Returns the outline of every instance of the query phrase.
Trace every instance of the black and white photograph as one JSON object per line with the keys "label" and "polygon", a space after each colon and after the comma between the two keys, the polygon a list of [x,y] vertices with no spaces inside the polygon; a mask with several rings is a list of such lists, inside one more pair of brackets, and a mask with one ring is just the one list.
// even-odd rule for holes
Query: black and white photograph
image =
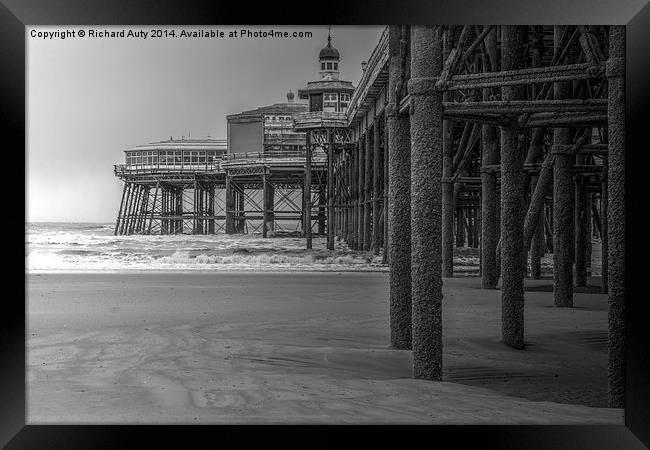
{"label": "black and white photograph", "polygon": [[623,426],[626,422],[626,307],[629,297],[626,288],[626,154],[626,26],[608,24],[272,25],[25,25],[25,425],[240,425],[578,425]]}

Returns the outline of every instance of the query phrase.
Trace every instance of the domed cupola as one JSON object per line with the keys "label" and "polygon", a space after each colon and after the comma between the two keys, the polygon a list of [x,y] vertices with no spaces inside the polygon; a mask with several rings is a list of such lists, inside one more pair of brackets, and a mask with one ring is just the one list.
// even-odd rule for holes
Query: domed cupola
{"label": "domed cupola", "polygon": [[328,30],[328,40],[327,44],[319,53],[320,74],[322,80],[337,80],[339,77],[339,66],[340,56],[339,52],[331,43],[331,26]]}
{"label": "domed cupola", "polygon": [[332,46],[331,41],[331,35],[328,34],[328,42],[326,46],[320,51],[319,56],[319,60],[333,60],[340,61],[340,56],[339,52],[336,48]]}

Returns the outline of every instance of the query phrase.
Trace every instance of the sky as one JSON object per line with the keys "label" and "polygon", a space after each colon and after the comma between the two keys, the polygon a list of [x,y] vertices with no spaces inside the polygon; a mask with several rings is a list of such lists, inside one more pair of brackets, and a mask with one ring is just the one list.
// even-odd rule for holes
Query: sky
{"label": "sky", "polygon": [[[27,93],[26,220],[32,222],[114,222],[122,193],[122,183],[113,175],[113,165],[124,162],[124,150],[137,144],[182,137],[226,139],[226,115],[284,101],[289,90],[295,93],[309,81],[318,79],[318,52],[327,42],[327,26],[128,27],[36,27],[27,29]],[[368,59],[383,30],[383,26],[334,26],[332,30],[332,43],[341,53],[340,78],[357,84],[361,76],[361,62]],[[244,28],[251,30],[312,31],[311,38],[228,38],[229,32]],[[148,31],[148,37],[88,38],[90,29],[101,31]],[[225,37],[203,38],[180,38],[182,29],[224,31]],[[76,31],[84,29],[86,36],[44,38],[30,35],[37,32]],[[152,38],[150,28],[175,31],[176,37]]]}

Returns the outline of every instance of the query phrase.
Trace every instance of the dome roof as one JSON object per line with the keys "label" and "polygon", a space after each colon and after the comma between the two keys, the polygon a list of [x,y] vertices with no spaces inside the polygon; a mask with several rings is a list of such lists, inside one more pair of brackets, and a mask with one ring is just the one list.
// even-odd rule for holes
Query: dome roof
{"label": "dome roof", "polygon": [[340,59],[340,55],[338,50],[331,45],[331,38],[332,37],[328,36],[328,42],[326,46],[321,50],[319,54],[319,58],[320,60],[327,59],[333,59],[338,60]]}

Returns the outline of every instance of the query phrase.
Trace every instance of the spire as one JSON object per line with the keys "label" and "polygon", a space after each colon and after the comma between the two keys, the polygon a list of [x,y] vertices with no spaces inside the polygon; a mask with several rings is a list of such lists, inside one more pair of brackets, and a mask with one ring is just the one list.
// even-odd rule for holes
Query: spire
{"label": "spire", "polygon": [[340,56],[339,52],[336,48],[332,46],[331,41],[331,25],[328,25],[328,30],[327,45],[320,51],[319,56],[319,60],[331,60],[338,61],[340,60]]}

